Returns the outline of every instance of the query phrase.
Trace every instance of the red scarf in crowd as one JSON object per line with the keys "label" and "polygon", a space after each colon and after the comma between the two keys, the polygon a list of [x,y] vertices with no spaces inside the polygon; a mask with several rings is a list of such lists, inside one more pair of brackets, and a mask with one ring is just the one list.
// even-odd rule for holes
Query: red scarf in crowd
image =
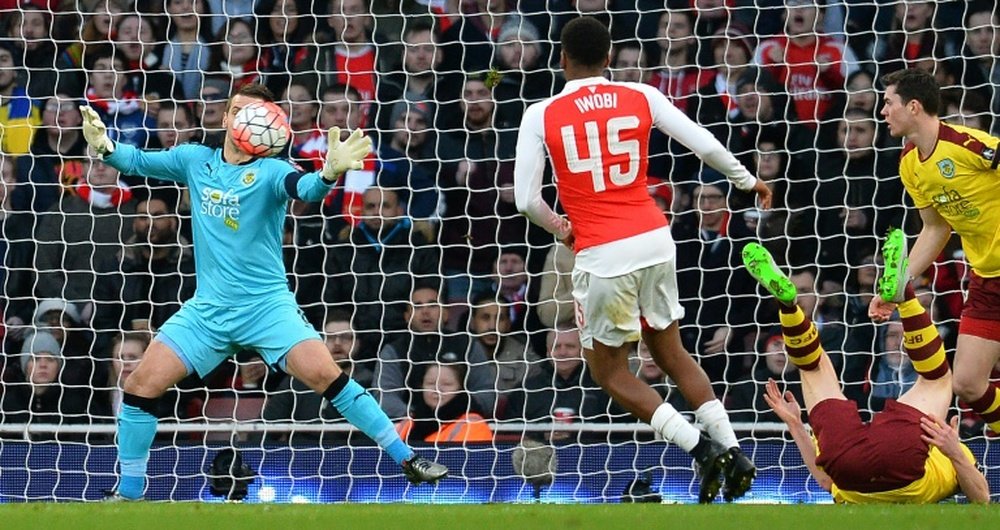
{"label": "red scarf in crowd", "polygon": [[86,98],[92,107],[105,115],[130,114],[141,109],[141,101],[138,94],[135,90],[128,88],[124,89],[120,98],[114,99],[105,99],[98,96],[92,87],[87,89]]}
{"label": "red scarf in crowd", "polygon": [[111,194],[100,192],[95,190],[87,184],[81,183],[77,188],[77,192],[79,196],[93,206],[99,208],[106,208],[117,207],[124,203],[128,202],[132,199],[133,195],[129,187],[123,182],[119,181],[117,188]]}

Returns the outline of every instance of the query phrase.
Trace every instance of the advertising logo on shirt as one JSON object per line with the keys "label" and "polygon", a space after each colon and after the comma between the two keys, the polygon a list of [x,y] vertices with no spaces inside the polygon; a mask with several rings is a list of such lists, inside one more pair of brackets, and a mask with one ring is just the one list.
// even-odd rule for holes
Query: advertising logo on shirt
{"label": "advertising logo on shirt", "polygon": [[239,197],[234,190],[230,189],[224,192],[218,189],[207,187],[202,190],[200,208],[200,213],[212,217],[222,219],[225,225],[234,231],[238,230],[239,226],[240,206]]}

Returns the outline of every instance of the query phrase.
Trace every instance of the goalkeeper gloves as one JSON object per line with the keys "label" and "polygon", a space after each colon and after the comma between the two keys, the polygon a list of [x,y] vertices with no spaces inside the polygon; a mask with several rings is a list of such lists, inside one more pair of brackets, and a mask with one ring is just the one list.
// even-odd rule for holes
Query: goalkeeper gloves
{"label": "goalkeeper gloves", "polygon": [[105,124],[101,121],[100,117],[92,107],[85,105],[79,107],[83,120],[83,134],[85,139],[89,146],[95,150],[99,156],[104,156],[111,153],[114,149],[114,144],[108,136]]}
{"label": "goalkeeper gloves", "polygon": [[360,129],[356,130],[344,141],[340,141],[340,127],[332,127],[328,133],[328,149],[324,166],[321,171],[322,178],[328,182],[334,182],[344,173],[349,170],[358,170],[362,168],[364,159],[372,150],[372,143],[371,138],[364,135]]}

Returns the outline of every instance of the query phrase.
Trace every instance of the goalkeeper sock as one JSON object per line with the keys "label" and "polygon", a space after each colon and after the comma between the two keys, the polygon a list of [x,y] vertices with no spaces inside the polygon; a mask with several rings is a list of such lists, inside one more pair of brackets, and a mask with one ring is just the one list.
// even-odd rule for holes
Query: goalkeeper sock
{"label": "goalkeeper sock", "polygon": [[949,372],[949,365],[946,358],[942,340],[939,335],[935,326],[924,308],[912,293],[912,287],[907,286],[907,299],[898,306],[904,332],[903,347],[911,360],[915,370],[923,377],[931,380],[941,378]]}
{"label": "goalkeeper sock", "polygon": [[[157,427],[157,417],[133,404],[123,402],[118,417],[118,454],[121,471],[118,493],[123,497],[130,499],[139,499],[143,497],[149,452]],[[132,401],[129,394],[125,394],[123,401]]]}
{"label": "goalkeeper sock", "polygon": [[968,403],[969,407],[978,414],[988,425],[993,432],[1000,434],[1000,393],[998,393],[996,385],[990,383],[988,388],[984,394],[978,399]]}
{"label": "goalkeeper sock", "polygon": [[787,354],[790,361],[801,370],[815,370],[819,365],[820,359],[824,353],[817,329],[811,320],[805,315],[800,306],[788,307],[781,304],[779,316]]}
{"label": "goalkeeper sock", "polygon": [[718,399],[714,399],[703,404],[695,411],[695,416],[699,422],[703,425],[709,436],[712,439],[728,448],[738,447],[738,441],[729,419],[727,412],[722,404]]}
{"label": "goalkeeper sock", "polygon": [[362,387],[344,372],[338,377],[323,394],[332,404],[349,422],[367,435],[386,451],[395,462],[401,465],[413,456],[414,452],[400,437],[391,421],[372,396],[365,391]]}
{"label": "goalkeeper sock", "polygon": [[654,412],[650,422],[651,427],[667,441],[674,443],[686,452],[690,453],[699,442],[701,435],[700,431],[689,422],[671,405],[663,402]]}

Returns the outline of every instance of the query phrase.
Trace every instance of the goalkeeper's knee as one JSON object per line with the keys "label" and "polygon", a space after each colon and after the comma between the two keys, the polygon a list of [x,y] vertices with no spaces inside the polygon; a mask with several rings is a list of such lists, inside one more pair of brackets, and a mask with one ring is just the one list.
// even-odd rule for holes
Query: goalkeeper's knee
{"label": "goalkeeper's knee", "polygon": [[156,418],[160,418],[162,414],[159,407],[161,398],[146,398],[131,393],[125,392],[122,399],[122,403],[139,409],[147,413]]}

